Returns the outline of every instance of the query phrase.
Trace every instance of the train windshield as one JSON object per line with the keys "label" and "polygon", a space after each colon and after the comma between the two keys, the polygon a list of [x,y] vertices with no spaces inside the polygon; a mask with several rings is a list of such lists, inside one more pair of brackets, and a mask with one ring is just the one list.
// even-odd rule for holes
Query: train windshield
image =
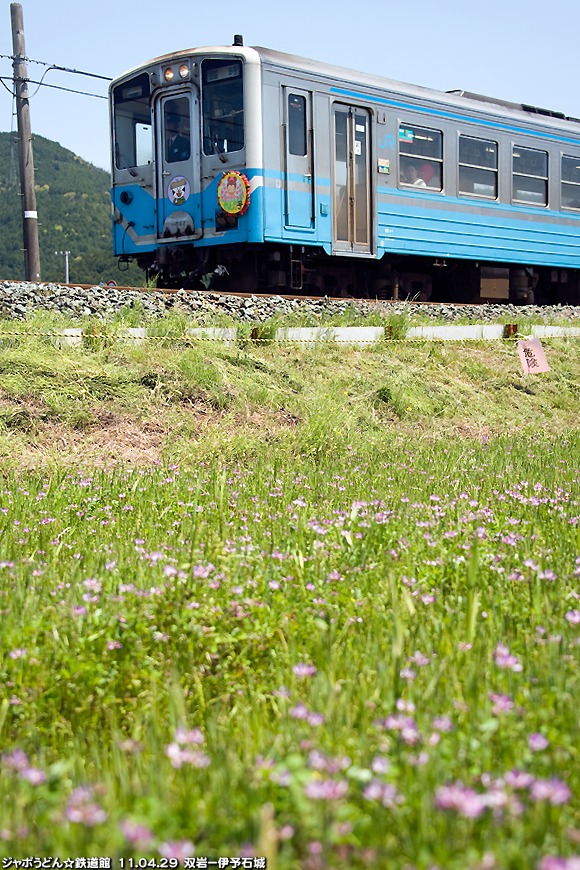
{"label": "train windshield", "polygon": [[243,93],[242,62],[238,60],[214,59],[205,59],[202,64],[203,110],[203,148],[206,155],[240,151],[244,146],[244,116]]}
{"label": "train windshield", "polygon": [[153,150],[151,111],[149,102],[150,88],[148,73],[143,73],[130,80],[119,85],[113,90],[115,158],[115,163],[118,170],[147,165],[152,162]]}

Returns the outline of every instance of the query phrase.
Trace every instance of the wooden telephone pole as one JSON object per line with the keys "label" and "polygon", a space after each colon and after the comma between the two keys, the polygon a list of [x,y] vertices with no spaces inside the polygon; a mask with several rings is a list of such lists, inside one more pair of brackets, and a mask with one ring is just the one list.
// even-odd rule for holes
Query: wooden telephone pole
{"label": "wooden telephone pole", "polygon": [[25,280],[35,282],[40,281],[40,256],[39,251],[37,209],[34,182],[34,171],[29,102],[22,5],[18,3],[10,3],[12,25],[14,90],[16,98],[20,173],[22,204],[25,271]]}

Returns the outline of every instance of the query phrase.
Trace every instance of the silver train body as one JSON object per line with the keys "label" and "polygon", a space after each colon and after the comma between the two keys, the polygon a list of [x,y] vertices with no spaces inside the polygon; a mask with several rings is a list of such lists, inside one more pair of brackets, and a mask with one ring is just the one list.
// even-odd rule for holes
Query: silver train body
{"label": "silver train body", "polygon": [[115,79],[110,88],[114,253],[123,260],[134,259],[164,287],[218,287],[249,292],[265,291],[451,301],[503,300],[580,303],[580,121],[560,114],[462,92],[444,93],[347,70],[261,48],[244,47],[238,37],[235,45],[197,48],[157,58]]}

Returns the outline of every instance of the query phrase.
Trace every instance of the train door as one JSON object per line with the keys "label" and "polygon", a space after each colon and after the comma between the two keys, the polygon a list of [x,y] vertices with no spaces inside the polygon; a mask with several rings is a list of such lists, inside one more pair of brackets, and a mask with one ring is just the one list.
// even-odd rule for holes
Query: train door
{"label": "train door", "polygon": [[371,253],[371,207],[370,114],[368,110],[359,107],[335,104],[333,108],[333,232],[333,252],[367,253]]}
{"label": "train door", "polygon": [[312,96],[311,92],[283,86],[285,143],[285,177],[284,222],[286,227],[294,227],[304,229],[312,229],[314,225],[314,192],[312,138]]}
{"label": "train door", "polygon": [[166,240],[172,238],[181,240],[199,238],[202,232],[200,201],[199,154],[199,110],[196,93],[189,91],[181,91],[163,95],[157,104],[158,134],[157,148],[158,158],[157,162],[158,172],[157,186],[158,192],[158,238]]}

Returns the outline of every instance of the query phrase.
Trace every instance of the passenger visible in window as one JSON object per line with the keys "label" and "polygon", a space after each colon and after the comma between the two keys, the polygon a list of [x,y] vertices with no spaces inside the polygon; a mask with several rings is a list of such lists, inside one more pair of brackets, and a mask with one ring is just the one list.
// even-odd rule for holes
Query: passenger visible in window
{"label": "passenger visible in window", "polygon": [[427,186],[425,180],[419,176],[417,165],[410,160],[403,168],[401,176],[401,182],[405,184],[423,188]]}
{"label": "passenger visible in window", "polygon": [[178,162],[188,160],[190,156],[190,143],[189,136],[185,136],[180,133],[181,117],[176,113],[168,112],[166,118],[166,159],[168,163]]}

